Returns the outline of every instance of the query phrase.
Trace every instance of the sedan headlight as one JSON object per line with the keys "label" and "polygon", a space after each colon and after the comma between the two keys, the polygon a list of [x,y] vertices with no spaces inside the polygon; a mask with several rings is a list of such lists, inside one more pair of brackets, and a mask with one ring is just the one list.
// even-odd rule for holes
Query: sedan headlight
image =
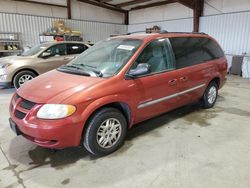
{"label": "sedan headlight", "polygon": [[5,73],[5,69],[0,68],[0,75],[4,75]]}
{"label": "sedan headlight", "polygon": [[76,107],[72,105],[56,104],[44,104],[39,110],[37,114],[37,117],[41,119],[59,119],[67,117],[71,115],[76,111]]}
{"label": "sedan headlight", "polygon": [[0,65],[0,69],[3,69],[8,67],[12,64],[10,63],[5,63]]}
{"label": "sedan headlight", "polygon": [[0,64],[0,75],[2,75],[6,74],[6,68],[10,66],[12,64],[8,63],[4,63],[6,64]]}

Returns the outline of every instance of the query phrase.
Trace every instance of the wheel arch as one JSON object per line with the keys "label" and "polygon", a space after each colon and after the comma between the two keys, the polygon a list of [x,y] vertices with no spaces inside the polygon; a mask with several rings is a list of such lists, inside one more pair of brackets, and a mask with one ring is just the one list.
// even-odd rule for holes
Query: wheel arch
{"label": "wheel arch", "polygon": [[[111,107],[116,109],[120,111],[124,116],[127,122],[128,126],[129,129],[129,126],[132,120],[131,120],[132,118],[131,109],[127,103],[123,102],[109,102],[111,103],[107,103],[103,105],[99,106],[93,110],[91,112],[88,117],[87,117],[85,122],[86,122],[85,124],[89,123],[88,122],[95,113],[101,109],[107,107]],[[86,127],[85,125],[84,127]]]}
{"label": "wheel arch", "polygon": [[38,72],[31,68],[22,68],[18,70],[13,74],[13,75],[11,83],[14,84],[14,79],[17,74],[23,71],[30,71],[34,73],[34,75],[35,73],[37,77],[39,74]]}
{"label": "wheel arch", "polygon": [[96,101],[88,106],[86,109],[88,112],[83,113],[82,116],[85,117],[85,118],[82,131],[82,136],[84,135],[85,131],[87,128],[88,123],[95,113],[101,109],[107,107],[111,107],[116,109],[120,111],[124,116],[127,122],[127,128],[129,129],[131,126],[133,122],[133,113],[131,108],[129,104],[125,102],[118,100],[116,101],[110,101],[105,103],[101,103],[104,105],[98,105],[96,104],[100,104],[100,102],[98,101]]}
{"label": "wheel arch", "polygon": [[211,82],[215,82],[217,84],[218,88],[220,88],[220,84],[221,80],[219,76],[217,76],[213,78],[209,83],[210,85]]}

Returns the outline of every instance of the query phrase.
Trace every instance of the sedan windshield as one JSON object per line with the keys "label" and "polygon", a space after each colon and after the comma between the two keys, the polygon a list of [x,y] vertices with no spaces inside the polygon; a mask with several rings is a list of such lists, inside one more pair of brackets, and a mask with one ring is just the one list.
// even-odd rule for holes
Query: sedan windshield
{"label": "sedan windshield", "polygon": [[87,50],[75,59],[69,64],[66,66],[76,66],[80,69],[81,69],[94,72],[97,76],[104,77],[108,77],[112,76],[122,69],[121,68],[128,62],[128,61],[136,51],[139,47],[142,42],[141,40],[134,39],[114,38],[112,39],[108,39],[97,43],[92,47]]}
{"label": "sedan windshield", "polygon": [[37,54],[41,52],[49,46],[49,44],[41,44],[37,45],[33,47],[27,51],[26,51],[21,55],[24,56],[32,56]]}

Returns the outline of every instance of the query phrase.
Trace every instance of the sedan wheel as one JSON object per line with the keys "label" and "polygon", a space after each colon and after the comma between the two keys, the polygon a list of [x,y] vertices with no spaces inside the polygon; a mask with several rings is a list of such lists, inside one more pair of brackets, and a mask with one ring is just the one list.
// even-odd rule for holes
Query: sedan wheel
{"label": "sedan wheel", "polygon": [[32,77],[34,76],[28,75],[24,74],[26,75],[21,76],[18,81],[19,85],[20,86],[21,86],[28,81],[34,78]]}
{"label": "sedan wheel", "polygon": [[30,71],[29,71],[23,70],[25,71],[20,71],[20,72],[16,74],[13,80],[14,87],[17,89],[27,82],[31,80],[38,75],[36,75],[36,74]]}

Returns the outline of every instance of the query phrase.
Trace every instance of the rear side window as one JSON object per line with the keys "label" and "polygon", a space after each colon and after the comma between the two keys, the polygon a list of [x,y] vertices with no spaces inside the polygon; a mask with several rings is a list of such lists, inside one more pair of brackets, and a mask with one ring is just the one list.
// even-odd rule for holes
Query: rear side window
{"label": "rear side window", "polygon": [[69,55],[72,54],[79,54],[86,50],[87,48],[88,47],[82,44],[67,44],[67,52]]}
{"label": "rear side window", "polygon": [[56,56],[62,56],[66,55],[66,48],[65,44],[58,44],[56,45],[55,45],[46,50],[45,52],[50,54],[51,57]]}
{"label": "rear side window", "polygon": [[174,38],[169,38],[170,41],[175,55],[177,68],[182,68],[202,63],[206,61],[213,60],[224,56],[223,52],[217,43],[207,38],[199,37],[178,37]]}

